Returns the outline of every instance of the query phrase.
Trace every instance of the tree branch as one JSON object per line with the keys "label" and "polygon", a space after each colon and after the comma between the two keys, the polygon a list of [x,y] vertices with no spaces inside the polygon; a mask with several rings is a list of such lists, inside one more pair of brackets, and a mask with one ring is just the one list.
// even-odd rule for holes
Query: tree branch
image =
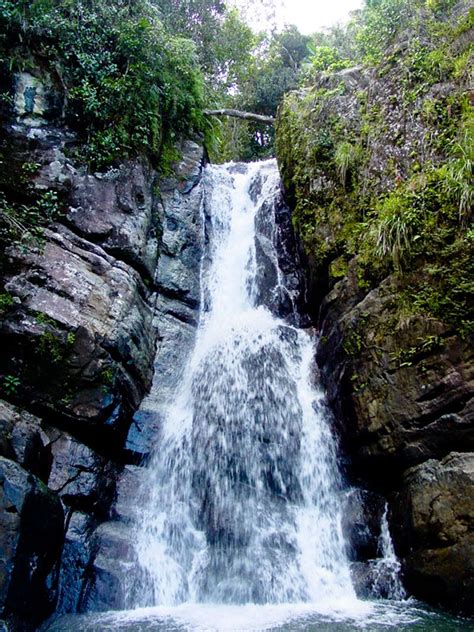
{"label": "tree branch", "polygon": [[269,125],[273,125],[275,121],[274,117],[256,114],[255,113],[245,112],[233,109],[220,109],[216,110],[204,110],[204,114],[210,116],[225,116],[234,117],[246,120],[249,120]]}

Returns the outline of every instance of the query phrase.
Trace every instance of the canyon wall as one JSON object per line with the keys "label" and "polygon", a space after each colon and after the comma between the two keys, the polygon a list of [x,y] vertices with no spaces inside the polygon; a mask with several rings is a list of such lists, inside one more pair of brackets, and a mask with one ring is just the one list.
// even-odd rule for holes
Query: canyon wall
{"label": "canyon wall", "polygon": [[[143,417],[133,416],[152,383],[156,351],[170,333],[156,315],[165,312],[167,319],[193,323],[193,311],[199,300],[198,289],[188,287],[190,275],[196,276],[199,265],[194,226],[201,202],[192,192],[199,179],[204,157],[202,147],[188,140],[180,148],[182,160],[167,177],[159,177],[146,160],[131,160],[105,173],[92,173],[72,162],[68,151],[78,140],[62,121],[62,92],[39,67],[12,77],[13,110],[3,116],[0,141],[2,189],[8,200],[33,207],[33,200],[44,200],[55,211],[47,225],[19,231],[19,238],[8,243],[0,258],[0,386],[1,528],[0,605],[2,616],[23,629],[33,628],[58,607],[63,611],[77,610],[85,598],[97,547],[94,530],[110,517],[121,472],[144,458],[151,436],[144,437]],[[165,382],[167,366],[156,367],[158,378]],[[181,240],[169,236],[174,232],[189,230]],[[183,210],[186,205],[190,210],[186,218]]]}
{"label": "canyon wall", "polygon": [[311,283],[309,303],[319,327],[318,363],[337,421],[350,479],[390,498],[390,523],[409,592],[428,601],[472,612],[474,592],[472,561],[474,557],[474,456],[472,322],[472,236],[467,229],[471,210],[461,199],[471,185],[468,180],[456,189],[455,173],[461,183],[465,152],[472,154],[472,87],[469,62],[472,58],[472,23],[466,3],[459,3],[453,15],[434,25],[445,34],[434,39],[423,25],[416,31],[402,33],[377,66],[362,66],[318,74],[310,87],[287,95],[280,109],[277,125],[277,155],[294,221],[306,254]]}

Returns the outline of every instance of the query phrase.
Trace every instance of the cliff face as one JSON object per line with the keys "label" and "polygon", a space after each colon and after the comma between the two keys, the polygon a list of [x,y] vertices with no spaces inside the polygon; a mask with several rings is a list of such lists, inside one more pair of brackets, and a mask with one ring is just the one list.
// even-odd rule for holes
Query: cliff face
{"label": "cliff face", "polygon": [[133,415],[151,386],[157,343],[165,334],[155,316],[157,304],[167,296],[171,302],[197,303],[186,288],[180,287],[179,252],[163,240],[163,221],[171,222],[169,210],[180,196],[186,199],[199,178],[203,157],[202,149],[190,141],[182,147],[184,158],[173,178],[160,179],[146,161],[134,160],[103,173],[91,174],[70,162],[66,150],[77,141],[61,120],[61,93],[39,69],[14,77],[14,116],[4,120],[0,134],[2,168],[1,183],[6,199],[32,210],[40,199],[54,207],[46,227],[28,231],[19,226],[21,238],[8,244],[1,256],[0,269],[0,390],[0,427],[2,554],[0,573],[0,615],[32,627],[55,609],[59,597],[62,610],[77,609],[81,601],[93,555],[91,534],[98,525],[110,517],[110,506],[116,495],[116,484],[125,464],[141,459],[145,450],[136,437],[141,425],[136,419],[130,432]]}
{"label": "cliff face", "polygon": [[[436,603],[473,612],[473,496],[466,491],[473,485],[474,433],[473,406],[474,366],[469,337],[473,318],[469,305],[472,288],[472,242],[466,227],[470,209],[463,207],[459,192],[453,194],[452,171],[463,167],[454,146],[472,152],[472,114],[468,73],[459,60],[472,60],[472,30],[465,3],[460,3],[444,25],[446,36],[435,45],[423,29],[401,35],[377,68],[359,67],[319,76],[312,87],[289,95],[280,109],[277,130],[277,153],[288,198],[293,207],[295,223],[306,252],[312,287],[311,303],[320,327],[318,362],[337,421],[352,478],[389,497],[392,531],[403,562],[407,587],[415,595]],[[421,72],[420,66],[427,57],[433,65]],[[452,60],[442,69],[433,59]]]}

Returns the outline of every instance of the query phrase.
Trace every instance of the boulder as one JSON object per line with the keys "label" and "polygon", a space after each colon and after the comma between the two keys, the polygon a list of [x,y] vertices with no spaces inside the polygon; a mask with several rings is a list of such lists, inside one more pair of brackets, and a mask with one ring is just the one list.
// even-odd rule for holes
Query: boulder
{"label": "boulder", "polygon": [[348,555],[351,560],[360,562],[376,558],[379,552],[379,539],[381,532],[382,517],[385,509],[385,500],[381,495],[367,490],[354,488],[350,490],[345,499],[341,525],[345,541],[348,545]]}
{"label": "boulder", "polygon": [[474,613],[474,453],[452,453],[440,461],[432,459],[405,472],[403,490],[396,495],[394,504],[393,527],[394,536],[403,559],[407,587],[416,596],[442,605],[469,613]]}
{"label": "boulder", "polygon": [[[128,525],[118,522],[108,522],[99,526],[92,536],[91,549],[97,552],[93,557],[89,571],[89,581],[85,584],[81,602],[81,611],[86,612],[92,611],[96,612],[119,609],[126,607],[129,590],[133,590],[132,584],[129,585],[128,580],[134,579],[137,566],[136,555],[133,543],[133,532]],[[135,573],[128,573],[132,568]]]}
{"label": "boulder", "polygon": [[64,534],[64,513],[58,497],[36,478],[12,461],[0,456],[0,616],[26,619],[32,622],[39,622],[54,611],[57,599],[59,563]]}
{"label": "boulder", "polygon": [[23,410],[18,409],[5,401],[0,400],[0,455],[13,460],[20,464],[25,470],[35,475],[47,484],[51,465],[51,451],[49,438],[42,428],[40,419]]}

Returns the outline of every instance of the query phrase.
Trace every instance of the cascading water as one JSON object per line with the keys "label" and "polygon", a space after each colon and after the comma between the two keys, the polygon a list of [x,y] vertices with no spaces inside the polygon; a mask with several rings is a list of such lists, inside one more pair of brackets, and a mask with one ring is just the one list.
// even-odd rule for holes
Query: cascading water
{"label": "cascading water", "polygon": [[374,596],[379,597],[387,596],[393,599],[401,600],[406,598],[406,593],[400,580],[401,566],[399,561],[396,556],[390,532],[388,520],[388,507],[386,503],[382,517],[381,524],[381,529],[378,546],[380,558],[376,562],[374,568],[374,578],[372,590]]}
{"label": "cascading water", "polygon": [[[205,169],[203,223],[207,242],[201,265],[201,313],[194,349],[183,373],[180,353],[169,353],[169,340],[164,353],[177,361],[165,376],[166,388],[151,394],[147,410],[156,412],[161,429],[147,470],[134,499],[137,506],[135,522],[110,523],[108,533],[117,538],[116,547],[103,553],[102,567],[106,576],[112,550],[124,558],[112,561],[122,569],[129,610],[61,616],[46,629],[50,632],[93,632],[100,631],[148,632],[262,632],[352,632],[361,628],[381,632],[391,629],[409,632],[454,632],[471,629],[469,622],[451,619],[406,601],[398,576],[399,568],[388,531],[387,511],[383,514],[379,547],[382,558],[367,565],[372,577],[372,595],[380,600],[357,600],[351,583],[340,524],[344,493],[336,459],[336,449],[322,392],[313,385],[313,340],[308,332],[300,328],[298,280],[292,252],[285,252],[280,212],[277,217],[279,178],[274,161],[252,165],[225,165]],[[163,417],[162,403],[169,396],[171,401]],[[129,544],[130,528],[135,551]]]}
{"label": "cascading water", "polygon": [[[141,573],[130,592],[131,605],[172,605],[184,602],[245,603],[275,603],[304,602],[336,604],[355,598],[340,527],[340,477],[337,466],[335,446],[321,392],[311,384],[314,352],[312,336],[272,314],[266,305],[257,304],[262,293],[258,286],[264,276],[257,260],[255,227],[257,213],[279,190],[279,175],[274,161],[249,165],[232,165],[209,167],[205,176],[209,244],[203,261],[201,318],[195,348],[182,381],[171,404],[149,468],[146,505],[138,522],[136,540]],[[276,283],[270,290],[272,307],[280,296],[292,296],[292,290],[283,287],[284,277],[277,265]],[[266,213],[267,235],[274,234],[273,217]],[[251,193],[259,179],[261,191]],[[269,255],[277,262],[276,252]]]}

